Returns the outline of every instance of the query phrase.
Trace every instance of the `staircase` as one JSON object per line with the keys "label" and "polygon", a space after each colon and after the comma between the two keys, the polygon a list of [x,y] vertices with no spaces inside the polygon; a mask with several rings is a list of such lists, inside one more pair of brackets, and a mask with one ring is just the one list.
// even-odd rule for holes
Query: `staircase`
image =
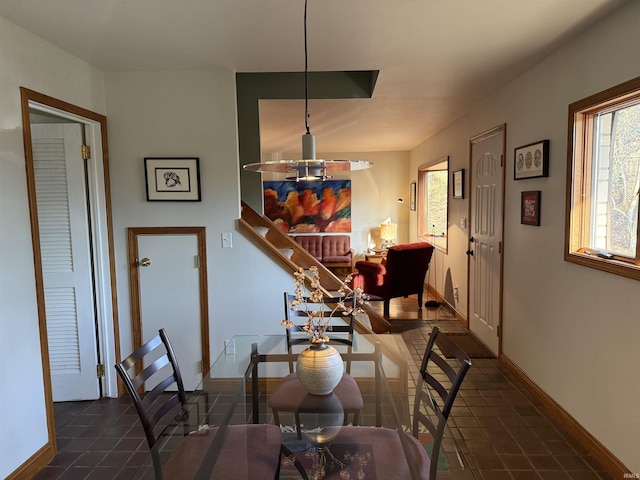
{"label": "staircase", "polygon": [[[289,236],[283,232],[268,218],[259,214],[243,201],[239,227],[240,231],[266,254],[276,261],[286,270],[293,274],[300,267],[307,271],[312,266],[317,266],[319,274],[321,286],[325,295],[331,297],[333,292],[337,291],[342,284],[341,280],[300,246]],[[371,333],[371,329],[377,333],[390,333],[390,323],[367,305],[359,302],[359,305],[369,317],[371,328],[358,321],[356,316],[356,329],[361,333]]]}

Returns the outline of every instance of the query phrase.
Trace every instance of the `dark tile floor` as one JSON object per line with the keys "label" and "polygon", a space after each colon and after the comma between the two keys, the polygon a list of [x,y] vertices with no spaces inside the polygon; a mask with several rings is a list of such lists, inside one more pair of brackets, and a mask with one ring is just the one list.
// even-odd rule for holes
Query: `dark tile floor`
{"label": "dark tile floor", "polygon": [[[463,383],[451,414],[450,423],[457,431],[464,452],[478,480],[607,480],[612,478],[578,443],[551,418],[543,406],[494,358],[490,359],[472,359],[473,364]],[[401,334],[418,366],[427,343],[427,337],[433,326],[438,325],[443,333],[463,331],[459,323],[454,321],[433,321],[428,320],[417,323],[415,329],[407,322]]]}
{"label": "dark tile floor", "polygon": [[[449,421],[461,440],[461,446],[478,480],[607,480],[611,478],[579,444],[551,419],[545,410],[525,388],[495,359],[473,359],[473,364],[463,384]],[[96,401],[59,403],[55,405],[56,426],[59,452],[55,459],[36,476],[36,480],[114,479],[119,480],[130,479],[143,463],[149,463],[149,453],[137,416],[128,397],[118,399],[101,399]],[[457,322],[450,320],[435,320],[447,312],[425,312],[423,320],[405,320],[396,328],[397,334],[402,336],[415,362],[419,365],[427,340],[428,334],[435,324],[445,333],[465,330]],[[417,368],[411,372],[417,375]]]}

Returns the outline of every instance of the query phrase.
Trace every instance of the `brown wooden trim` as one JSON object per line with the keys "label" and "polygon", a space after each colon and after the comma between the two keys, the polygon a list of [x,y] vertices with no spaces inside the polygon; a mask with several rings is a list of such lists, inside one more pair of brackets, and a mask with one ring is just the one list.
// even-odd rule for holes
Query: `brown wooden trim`
{"label": "brown wooden trim", "polygon": [[29,105],[30,98],[27,92],[21,88],[21,101],[23,128],[23,141],[25,156],[26,177],[31,230],[37,306],[41,353],[42,370],[48,437],[48,444],[44,445],[52,451],[52,459],[57,453],[52,394],[51,373],[49,357],[44,292],[43,272],[42,268],[36,194],[35,177],[33,161],[32,140],[30,124]]}
{"label": "brown wooden trim", "polygon": [[432,296],[437,300],[448,307],[455,316],[455,320],[461,324],[464,328],[469,329],[469,318],[465,317],[463,313],[459,311],[448,301],[444,297],[439,294],[430,286],[428,286],[428,292],[430,292],[430,296]]}
{"label": "brown wooden trim", "polygon": [[[35,181],[33,175],[33,157],[31,143],[31,135],[29,109],[29,101],[34,102],[88,119],[100,124],[101,138],[103,175],[106,216],[106,222],[109,260],[112,316],[114,339],[114,354],[116,359],[120,358],[119,320],[118,314],[115,254],[112,207],[110,181],[109,151],[108,146],[107,117],[103,115],[26,88],[20,86],[23,128],[23,136],[25,155],[27,162],[27,174],[31,173],[31,182],[27,176],[27,182],[29,190],[29,195],[34,194],[33,203],[35,208]],[[38,248],[38,263],[40,258],[39,253],[39,231],[37,230]],[[29,209],[36,213],[35,224],[37,228],[37,209],[31,210],[31,204]],[[33,232],[33,218],[32,220],[32,236]]]}
{"label": "brown wooden trim", "polygon": [[201,367],[203,375],[209,369],[210,361],[208,285],[206,243],[206,228],[201,226],[170,227],[132,227],[127,229],[129,287],[132,329],[133,349],[139,348],[142,344],[142,335],[139,280],[137,263],[138,257],[137,236],[142,235],[197,235],[198,255],[200,256],[199,283],[201,338],[202,360]]}
{"label": "brown wooden trim", "polygon": [[[45,307],[43,274],[42,270],[34,169],[33,159],[30,111],[29,103],[33,102],[94,121],[100,125],[103,169],[106,223],[109,260],[112,317],[114,337],[114,353],[119,359],[119,332],[114,244],[110,188],[107,128],[106,117],[102,115],[20,86],[22,122],[23,126],[23,143],[25,158],[26,177],[34,262],[34,270],[41,353],[43,380],[48,436],[48,443],[27,462],[41,468],[57,455],[57,447],[53,406]],[[16,472],[22,472],[21,466]]]}
{"label": "brown wooden trim", "polygon": [[[128,228],[127,233],[128,259],[127,266],[129,281],[130,308],[132,332],[133,351],[142,345],[142,338],[140,317],[141,317],[139,280],[136,263],[139,256],[137,242],[137,235],[134,229]],[[119,393],[122,386],[119,382]],[[115,359],[120,362],[120,358]]]}
{"label": "brown wooden trim", "polygon": [[[267,255],[282,266],[286,270],[293,273],[300,267],[307,269],[313,265],[317,266],[323,291],[326,295],[330,295],[329,291],[336,291],[343,283],[328,269],[311,255],[288,235],[283,232],[269,219],[265,216],[261,216],[248,205],[243,202],[242,207],[242,216],[238,221],[238,229]],[[389,321],[378,314],[368,305],[364,303],[359,305],[369,317],[374,333],[387,333],[392,329]],[[356,330],[362,333],[371,333],[371,331],[356,320]],[[293,250],[293,254],[290,259],[283,255],[279,248],[288,248]],[[258,226],[268,228],[268,233],[264,237],[254,229]]]}
{"label": "brown wooden trim", "polygon": [[610,451],[597,439],[588,431],[560,405],[531,379],[523,370],[504,354],[500,354],[499,359],[502,364],[520,381],[524,384],[527,388],[548,411],[550,414],[561,426],[593,456],[595,460],[603,466],[612,476],[612,478],[623,478],[625,473],[628,474],[632,472]]}
{"label": "brown wooden trim", "polygon": [[55,457],[56,454],[51,447],[51,444],[46,444],[35,453],[17,469],[9,475],[7,476],[5,480],[30,480]]}
{"label": "brown wooden trim", "polygon": [[[568,108],[566,191],[564,260],[569,262],[640,281],[640,228],[637,233],[638,237],[635,258],[615,256],[611,259],[605,259],[586,254],[583,247],[588,243],[587,235],[590,211],[578,205],[590,204],[590,197],[592,188],[590,184],[593,152],[593,139],[591,133],[594,127],[594,115],[623,108],[631,103],[637,103],[640,92],[640,76],[612,87],[570,104]],[[581,168],[576,169],[576,157]]]}

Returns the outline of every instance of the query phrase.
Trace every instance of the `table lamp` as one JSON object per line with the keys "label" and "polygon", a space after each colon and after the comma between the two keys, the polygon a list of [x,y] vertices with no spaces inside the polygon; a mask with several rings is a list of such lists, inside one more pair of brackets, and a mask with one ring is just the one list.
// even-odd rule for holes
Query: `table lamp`
{"label": "table lamp", "polygon": [[393,240],[397,238],[397,224],[393,223],[384,223],[380,225],[380,236],[383,241],[381,244],[381,249],[387,249],[394,245]]}

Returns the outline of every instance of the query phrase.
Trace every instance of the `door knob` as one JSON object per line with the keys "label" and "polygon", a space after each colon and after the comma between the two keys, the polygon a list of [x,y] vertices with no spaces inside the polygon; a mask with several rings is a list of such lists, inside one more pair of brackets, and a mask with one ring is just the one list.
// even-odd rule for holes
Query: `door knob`
{"label": "door knob", "polygon": [[473,250],[467,250],[466,253],[469,256],[474,256],[474,254]]}
{"label": "door knob", "polygon": [[475,242],[475,238],[474,237],[470,237],[469,241],[472,243]]}
{"label": "door knob", "polygon": [[146,267],[150,266],[151,264],[151,259],[146,257],[144,258],[143,258],[138,262],[139,266]]}

